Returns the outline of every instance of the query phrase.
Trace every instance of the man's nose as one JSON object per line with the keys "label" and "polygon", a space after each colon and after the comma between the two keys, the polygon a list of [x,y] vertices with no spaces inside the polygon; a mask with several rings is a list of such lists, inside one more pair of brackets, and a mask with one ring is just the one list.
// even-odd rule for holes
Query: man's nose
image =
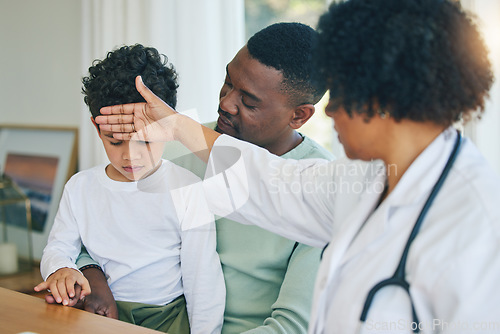
{"label": "man's nose", "polygon": [[231,90],[226,91],[225,94],[221,94],[219,103],[220,109],[230,114],[234,115],[238,114],[239,109],[236,103],[237,95],[235,91],[231,89]]}

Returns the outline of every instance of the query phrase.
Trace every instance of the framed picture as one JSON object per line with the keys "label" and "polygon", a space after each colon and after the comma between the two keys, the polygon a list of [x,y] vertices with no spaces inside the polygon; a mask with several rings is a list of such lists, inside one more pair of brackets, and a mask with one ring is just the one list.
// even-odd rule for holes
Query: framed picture
{"label": "framed picture", "polygon": [[[20,126],[0,126],[0,172],[14,181],[28,197],[31,203],[33,259],[40,260],[55,216],[65,183],[76,172],[77,164],[77,147],[78,133],[76,128],[52,128]],[[19,256],[29,258],[29,246],[26,237],[25,207],[21,204],[17,207],[11,206],[5,211],[6,221],[5,229],[1,232],[7,234],[10,240],[14,240],[18,246]]]}

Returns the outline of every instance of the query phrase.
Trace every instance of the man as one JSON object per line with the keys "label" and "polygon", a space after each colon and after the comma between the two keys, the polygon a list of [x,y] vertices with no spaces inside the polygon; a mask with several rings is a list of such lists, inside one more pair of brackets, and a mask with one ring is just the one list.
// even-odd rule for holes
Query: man
{"label": "man", "polygon": [[[226,78],[220,93],[219,116],[215,129],[219,132],[259,145],[274,154],[293,159],[318,158],[332,158],[331,154],[297,131],[314,113],[316,104],[325,93],[324,86],[316,86],[312,78],[311,56],[317,33],[310,27],[297,23],[279,23],[268,27],[255,34],[226,67]],[[320,250],[306,246],[265,231],[255,226],[246,226],[220,217],[217,221],[217,249],[221,260],[227,290],[226,308],[222,333],[306,333],[308,324],[314,283],[320,256]],[[112,301],[100,299],[107,295],[100,292],[106,287],[103,274],[92,265],[82,268],[91,285],[92,293],[85,301],[85,307],[90,311],[113,316]]]}

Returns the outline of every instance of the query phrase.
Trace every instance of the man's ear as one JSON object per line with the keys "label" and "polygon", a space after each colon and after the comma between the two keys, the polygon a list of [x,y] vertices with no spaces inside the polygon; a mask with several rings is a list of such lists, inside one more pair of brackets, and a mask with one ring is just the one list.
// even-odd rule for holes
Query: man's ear
{"label": "man's ear", "polygon": [[315,111],[315,106],[312,104],[302,104],[304,105],[297,106],[294,111],[294,113],[291,120],[289,124],[291,128],[295,129],[295,130],[300,128],[303,125],[311,118]]}
{"label": "man's ear", "polygon": [[93,117],[92,116],[90,117],[91,121],[96,129],[99,137],[101,136],[100,130],[98,125],[96,123]]}

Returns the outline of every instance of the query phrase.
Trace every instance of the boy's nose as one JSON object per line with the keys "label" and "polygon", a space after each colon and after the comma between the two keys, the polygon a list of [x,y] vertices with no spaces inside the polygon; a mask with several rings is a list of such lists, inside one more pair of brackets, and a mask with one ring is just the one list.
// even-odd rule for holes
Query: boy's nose
{"label": "boy's nose", "polygon": [[137,143],[134,143],[134,141],[130,141],[125,149],[124,148],[123,154],[123,158],[126,160],[136,160],[140,158],[141,156],[141,152],[139,148]]}

